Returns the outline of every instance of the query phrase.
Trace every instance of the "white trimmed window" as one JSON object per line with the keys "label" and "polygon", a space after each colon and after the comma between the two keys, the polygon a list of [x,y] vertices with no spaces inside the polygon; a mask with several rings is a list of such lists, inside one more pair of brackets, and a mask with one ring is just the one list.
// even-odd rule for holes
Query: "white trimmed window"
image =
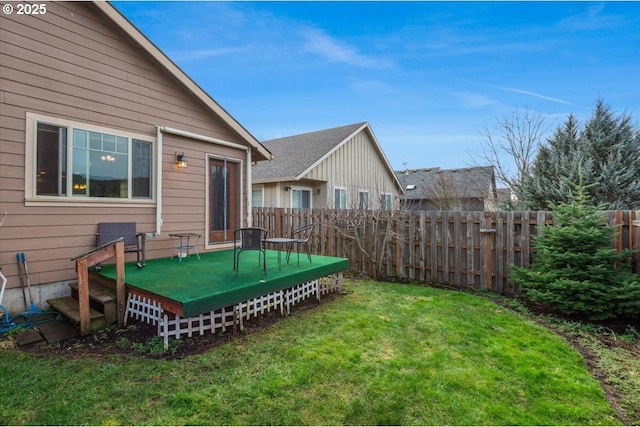
{"label": "white trimmed window", "polygon": [[153,180],[153,139],[146,136],[137,136],[117,131],[68,121],[27,114],[28,134],[28,162],[31,156],[31,168],[27,168],[28,178],[33,180],[31,191],[26,191],[29,196],[39,198],[94,199],[149,200],[153,198],[152,186]]}
{"label": "white trimmed window", "polygon": [[392,208],[392,195],[389,193],[382,193],[380,197],[381,207],[382,209],[387,210],[391,210]]}
{"label": "white trimmed window", "polygon": [[311,188],[292,188],[291,191],[291,200],[290,200],[292,208],[312,208],[311,197]]}
{"label": "white trimmed window", "polygon": [[252,190],[252,207],[264,207],[264,200],[263,193],[264,195],[263,187],[253,187]]}
{"label": "white trimmed window", "polygon": [[358,196],[358,201],[359,209],[362,210],[368,210],[369,208],[369,192],[365,190],[360,190]]}
{"label": "white trimmed window", "polygon": [[334,187],[334,208],[337,209],[346,209],[347,207],[347,192],[346,188],[336,187]]}

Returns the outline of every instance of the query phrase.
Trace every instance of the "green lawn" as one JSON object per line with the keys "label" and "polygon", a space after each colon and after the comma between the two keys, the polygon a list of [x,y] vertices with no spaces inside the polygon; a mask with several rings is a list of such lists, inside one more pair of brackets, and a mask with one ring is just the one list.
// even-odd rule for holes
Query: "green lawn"
{"label": "green lawn", "polygon": [[171,361],[140,358],[98,360],[91,358],[67,360],[61,357],[35,356],[15,350],[0,350],[0,423],[10,425],[91,424],[114,425],[120,424],[351,425],[401,424],[408,425],[611,425],[620,424],[596,380],[590,375],[578,353],[553,333],[485,299],[463,293],[415,286],[369,282],[346,282],[348,294],[310,310],[295,313],[267,329],[241,337],[201,355]]}

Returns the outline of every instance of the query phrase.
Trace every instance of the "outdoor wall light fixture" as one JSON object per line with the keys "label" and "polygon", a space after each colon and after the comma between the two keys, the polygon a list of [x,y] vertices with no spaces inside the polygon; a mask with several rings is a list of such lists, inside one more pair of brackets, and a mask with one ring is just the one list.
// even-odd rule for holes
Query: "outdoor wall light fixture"
{"label": "outdoor wall light fixture", "polygon": [[176,164],[178,167],[179,168],[187,168],[188,164],[188,162],[186,156],[185,157],[184,153],[178,154],[176,152]]}
{"label": "outdoor wall light fixture", "polygon": [[289,191],[291,190],[291,186],[285,185],[284,189],[286,190],[284,191]]}
{"label": "outdoor wall light fixture", "polygon": [[322,189],[318,188],[316,190],[316,195],[320,195],[321,194],[321,190]]}

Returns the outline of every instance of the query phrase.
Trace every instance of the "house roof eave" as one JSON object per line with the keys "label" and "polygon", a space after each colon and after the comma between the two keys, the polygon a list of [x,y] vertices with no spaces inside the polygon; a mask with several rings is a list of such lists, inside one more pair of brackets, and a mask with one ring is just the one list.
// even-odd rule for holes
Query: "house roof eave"
{"label": "house roof eave", "polygon": [[196,83],[179,67],[138,29],[114,6],[110,2],[102,1],[93,1],[92,4],[102,13],[115,24],[156,61],[160,65],[166,70],[213,113],[220,118],[241,137],[252,150],[253,154],[260,158],[256,160],[272,160],[273,154],[265,147],[245,128]]}

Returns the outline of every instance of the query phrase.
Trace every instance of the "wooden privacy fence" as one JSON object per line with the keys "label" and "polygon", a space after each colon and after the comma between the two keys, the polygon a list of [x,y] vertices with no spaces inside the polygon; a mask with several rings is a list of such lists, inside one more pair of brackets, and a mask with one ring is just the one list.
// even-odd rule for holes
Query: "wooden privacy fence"
{"label": "wooden privacy fence", "polygon": [[[254,208],[252,225],[266,228],[272,236],[286,236],[292,228],[311,223],[316,224],[311,240],[312,253],[349,258],[351,270],[379,278],[406,280],[447,285],[460,288],[483,289],[499,293],[519,294],[519,287],[509,280],[510,265],[529,267],[535,252],[533,237],[539,234],[544,225],[553,225],[552,211],[520,212],[504,211],[482,212],[404,211],[400,212],[311,209]],[[619,251],[625,249],[640,250],[640,211],[605,211],[604,216],[609,224],[619,228],[613,245]],[[631,260],[632,270],[640,275],[640,253],[634,253]]]}

